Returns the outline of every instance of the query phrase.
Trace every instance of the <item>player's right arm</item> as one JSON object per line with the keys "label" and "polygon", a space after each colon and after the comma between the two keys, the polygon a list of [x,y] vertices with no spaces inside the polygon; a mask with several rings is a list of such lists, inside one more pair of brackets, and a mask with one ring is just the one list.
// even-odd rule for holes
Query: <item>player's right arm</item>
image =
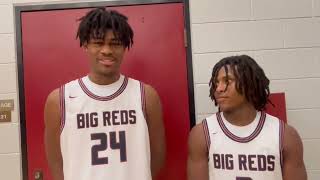
{"label": "player's right arm", "polygon": [[208,161],[208,152],[204,133],[202,125],[202,123],[199,123],[199,124],[192,128],[192,129],[189,135],[188,150],[188,164],[187,166],[188,180],[209,180]]}
{"label": "player's right arm", "polygon": [[59,93],[59,89],[55,89],[57,90],[52,91],[47,98],[44,110],[45,132],[45,147],[48,164],[51,171],[52,177],[53,175],[54,180],[64,180],[63,173],[63,164],[60,145],[60,116]]}

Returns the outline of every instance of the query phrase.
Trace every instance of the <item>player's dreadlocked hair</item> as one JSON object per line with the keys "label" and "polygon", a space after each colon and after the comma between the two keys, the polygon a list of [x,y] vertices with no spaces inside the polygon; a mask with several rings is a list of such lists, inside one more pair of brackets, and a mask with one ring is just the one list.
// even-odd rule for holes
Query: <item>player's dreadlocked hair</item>
{"label": "player's dreadlocked hair", "polygon": [[80,23],[78,29],[76,37],[80,39],[80,47],[89,42],[90,38],[99,39],[104,39],[107,30],[112,30],[116,38],[120,40],[120,41],[124,47],[129,49],[133,44],[133,37],[134,33],[127,21],[128,19],[127,17],[113,10],[106,10],[103,6],[89,11],[86,15],[79,19]]}
{"label": "player's dreadlocked hair", "polygon": [[[255,109],[260,111],[265,109],[265,105],[270,101],[268,98],[270,94],[269,85],[269,80],[266,76],[262,68],[256,63],[254,59],[247,55],[242,55],[238,56],[233,56],[224,58],[217,63],[213,68],[212,72],[212,76],[209,83],[210,89],[210,96],[217,106],[216,100],[214,96],[214,93],[217,87],[216,83],[218,73],[221,68],[224,68],[226,73],[227,78],[228,80],[228,65],[234,73],[236,80],[236,90],[241,94],[245,96],[248,101],[254,105]],[[228,83],[226,89],[228,88]]]}

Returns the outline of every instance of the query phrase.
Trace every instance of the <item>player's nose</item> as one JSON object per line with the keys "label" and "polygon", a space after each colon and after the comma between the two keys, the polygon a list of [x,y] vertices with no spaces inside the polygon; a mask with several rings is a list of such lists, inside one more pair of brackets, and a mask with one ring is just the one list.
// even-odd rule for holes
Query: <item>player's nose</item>
{"label": "player's nose", "polygon": [[102,46],[100,52],[103,54],[112,54],[112,50],[108,44],[106,44]]}

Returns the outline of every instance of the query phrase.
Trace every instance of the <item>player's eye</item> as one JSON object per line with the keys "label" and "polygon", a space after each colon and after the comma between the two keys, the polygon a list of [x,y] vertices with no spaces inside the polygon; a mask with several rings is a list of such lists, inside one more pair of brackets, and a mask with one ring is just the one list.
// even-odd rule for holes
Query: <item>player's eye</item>
{"label": "player's eye", "polygon": [[110,46],[121,46],[123,44],[119,41],[114,41],[110,43]]}
{"label": "player's eye", "polygon": [[94,44],[98,45],[102,45],[105,44],[101,41],[97,41],[95,42],[94,43]]}
{"label": "player's eye", "polygon": [[217,80],[214,81],[215,86],[218,86],[219,85],[219,81]]}

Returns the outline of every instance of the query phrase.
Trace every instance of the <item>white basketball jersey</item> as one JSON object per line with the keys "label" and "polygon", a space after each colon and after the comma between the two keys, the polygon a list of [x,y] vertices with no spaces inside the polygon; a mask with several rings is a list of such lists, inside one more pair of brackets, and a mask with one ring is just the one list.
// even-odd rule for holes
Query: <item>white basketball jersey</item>
{"label": "white basketball jersey", "polygon": [[226,120],[225,120],[222,112],[211,116],[202,121],[203,128],[205,135],[209,154],[209,179],[212,180],[282,180],[282,154],[283,122],[277,118],[267,114],[264,112],[258,112],[254,121],[248,125],[242,127],[233,125]]}
{"label": "white basketball jersey", "polygon": [[87,76],[70,82],[61,87],[60,92],[61,97],[60,102],[62,119],[61,128],[61,134],[60,138],[63,161],[64,180],[151,180],[150,159],[150,149],[148,129],[146,122],[144,110],[145,110],[144,88],[142,83],[136,80],[125,77],[121,75],[120,79],[116,82],[110,85],[103,86],[92,83]]}

